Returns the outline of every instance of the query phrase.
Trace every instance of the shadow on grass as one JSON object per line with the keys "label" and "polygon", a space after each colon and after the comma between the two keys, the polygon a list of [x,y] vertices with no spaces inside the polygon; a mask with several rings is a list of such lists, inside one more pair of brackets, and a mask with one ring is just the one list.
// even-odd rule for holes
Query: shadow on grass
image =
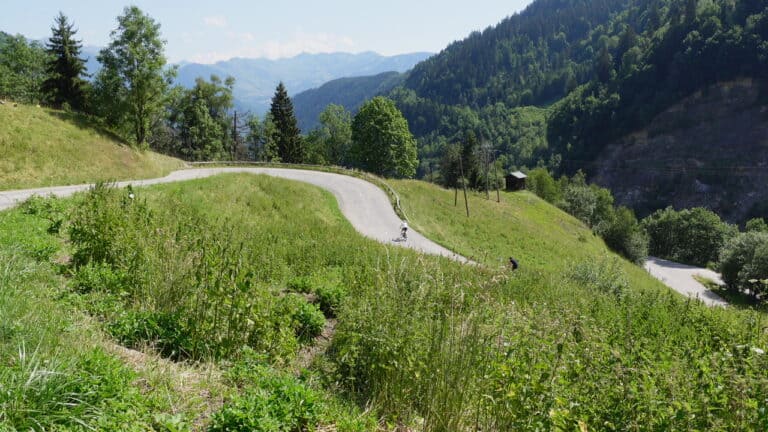
{"label": "shadow on grass", "polygon": [[765,313],[768,313],[768,304],[764,301],[758,300],[753,296],[749,294],[741,292],[736,292],[726,289],[726,287],[718,284],[714,281],[710,279],[696,275],[694,278],[699,282],[704,285],[707,289],[721,297],[728,302],[730,306],[741,309],[753,310]]}
{"label": "shadow on grass", "polygon": [[111,139],[121,146],[130,147],[124,138],[120,136],[103,125],[103,123],[97,119],[88,115],[80,113],[55,110],[48,110],[49,114],[60,119],[61,120],[72,124],[83,130],[90,130],[95,131],[102,135]]}

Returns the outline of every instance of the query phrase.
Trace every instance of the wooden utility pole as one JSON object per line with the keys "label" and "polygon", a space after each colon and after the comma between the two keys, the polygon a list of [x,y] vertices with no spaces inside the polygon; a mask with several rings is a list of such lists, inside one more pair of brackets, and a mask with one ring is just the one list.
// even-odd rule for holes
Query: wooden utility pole
{"label": "wooden utility pole", "polygon": [[486,170],[485,176],[486,184],[486,199],[490,201],[489,182],[489,169],[490,151],[490,147],[487,142],[482,145],[483,152],[484,162]]}
{"label": "wooden utility pole", "polygon": [[234,114],[232,134],[232,145],[230,153],[231,153],[231,160],[236,160],[236,154],[238,146],[238,135],[237,116],[237,112],[235,109]]}
{"label": "wooden utility pole", "polygon": [[463,165],[462,158],[459,159],[460,163],[460,168],[462,183],[465,202],[466,212],[468,219],[470,216],[468,202],[467,198],[466,183],[466,179],[464,178]]}
{"label": "wooden utility pole", "polygon": [[494,171],[495,183],[497,195],[497,203],[500,203],[499,181],[499,179],[497,171],[498,166],[497,168],[496,158],[494,158]]}

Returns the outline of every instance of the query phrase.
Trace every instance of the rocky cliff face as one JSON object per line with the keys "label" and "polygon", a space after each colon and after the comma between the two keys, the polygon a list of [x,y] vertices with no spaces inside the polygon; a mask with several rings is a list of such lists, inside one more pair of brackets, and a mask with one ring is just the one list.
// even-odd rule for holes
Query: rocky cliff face
{"label": "rocky cliff face", "polygon": [[596,182],[612,190],[619,203],[635,208],[641,216],[659,208],[671,205],[677,209],[698,206],[710,208],[731,222],[742,222],[752,217],[768,217],[768,82],[745,79],[712,86],[691,96],[657,116],[648,127],[607,146],[597,159]]}

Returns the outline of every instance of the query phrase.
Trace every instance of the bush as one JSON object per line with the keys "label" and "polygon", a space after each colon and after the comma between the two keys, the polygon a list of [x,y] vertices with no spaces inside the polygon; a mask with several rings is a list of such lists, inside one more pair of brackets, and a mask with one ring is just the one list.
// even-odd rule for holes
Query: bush
{"label": "bush", "polygon": [[33,195],[21,204],[20,208],[23,213],[37,216],[47,220],[51,223],[48,229],[49,234],[58,234],[64,222],[65,216],[64,204],[56,196],[52,195],[45,197],[37,195]]}
{"label": "bush", "polygon": [[561,191],[558,184],[545,168],[538,168],[528,171],[527,188],[541,198],[551,203],[557,203],[561,198]]}
{"label": "bush", "polygon": [[117,295],[121,295],[124,291],[126,283],[126,279],[124,275],[116,271],[109,265],[101,263],[89,263],[77,269],[70,283],[71,287],[77,292],[82,294],[94,291],[102,291]]}
{"label": "bush", "polygon": [[325,318],[323,314],[317,306],[309,303],[303,297],[293,294],[288,294],[280,299],[277,309],[279,315],[289,317],[293,329],[298,339],[305,343],[309,342],[321,333],[325,324]]}
{"label": "bush", "polygon": [[722,249],[720,256],[720,270],[724,281],[729,289],[735,291],[741,291],[750,290],[755,297],[763,293],[766,287],[758,281],[768,278],[768,233],[755,231],[741,234],[727,242]]}
{"label": "bush", "polygon": [[208,430],[212,432],[225,431],[229,432],[248,431],[281,432],[297,432],[306,430],[318,422],[322,407],[319,395],[290,375],[280,373],[268,367],[250,365],[246,368],[235,367],[229,376],[236,384],[245,385],[240,394],[234,396],[214,415]]}
{"label": "bush", "polygon": [[597,291],[606,294],[611,294],[618,298],[622,298],[629,287],[629,282],[617,259],[611,260],[604,259],[602,262],[585,262],[579,263],[573,266],[568,274],[568,278],[589,289]]}
{"label": "bush", "polygon": [[318,298],[320,310],[328,317],[335,317],[338,311],[338,309],[341,303],[347,295],[346,291],[342,286],[326,284],[317,288],[315,292]]}
{"label": "bush", "polygon": [[89,262],[118,263],[136,255],[141,250],[135,246],[136,235],[141,227],[148,227],[153,225],[150,213],[144,202],[134,200],[131,196],[131,190],[116,189],[105,183],[98,183],[88,193],[82,204],[76,208],[69,229],[70,239],[75,249],[73,260],[75,266],[83,265]]}
{"label": "bush", "polygon": [[755,218],[746,222],[745,227],[745,232],[768,232],[768,225],[764,219],[760,218]]}
{"label": "bush", "polygon": [[649,236],[649,251],[651,255],[679,262],[704,267],[711,261],[717,261],[719,257],[719,252],[725,241],[738,233],[736,227],[728,224],[721,220],[719,216],[711,211],[700,207],[678,211],[669,207],[663,210],[659,210],[644,219],[642,223]]}
{"label": "bush", "polygon": [[603,237],[607,245],[613,250],[618,252],[631,261],[637,263],[643,262],[648,257],[648,240],[647,236],[631,210],[625,207],[621,207],[617,209],[613,218],[603,233]]}
{"label": "bush", "polygon": [[295,292],[302,293],[309,293],[313,292],[312,285],[310,278],[303,276],[301,277],[296,277],[290,280],[287,285],[288,289]]}
{"label": "bush", "polygon": [[132,311],[123,315],[107,326],[110,333],[123,344],[129,347],[138,347],[144,344],[150,344],[163,356],[174,359],[181,359],[188,358],[191,353],[195,352],[194,340],[181,321],[180,315],[167,313],[143,311],[138,312]]}

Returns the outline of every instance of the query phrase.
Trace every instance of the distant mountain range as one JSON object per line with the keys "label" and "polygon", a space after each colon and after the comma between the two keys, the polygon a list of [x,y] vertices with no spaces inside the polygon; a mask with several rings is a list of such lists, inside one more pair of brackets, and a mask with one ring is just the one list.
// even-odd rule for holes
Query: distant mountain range
{"label": "distant mountain range", "polygon": [[344,107],[348,110],[354,112],[361,106],[363,102],[375,96],[387,93],[405,80],[406,74],[392,71],[369,76],[342,78],[330,81],[317,88],[307,90],[298,94],[293,97],[294,110],[301,130],[307,132],[317,127],[320,113],[330,104],[336,104]]}
{"label": "distant mountain range", "polygon": [[[383,56],[371,51],[357,54],[339,53],[301,54],[295,57],[275,60],[263,59],[235,58],[213,64],[205,64],[181,62],[178,66],[176,83],[188,87],[193,86],[196,78],[201,77],[208,80],[213,73],[222,78],[232,76],[236,79],[234,91],[236,109],[253,113],[262,116],[267,110],[277,85],[281,80],[285,85],[291,97],[307,90],[316,88],[330,81],[348,77],[377,76],[385,72],[391,72],[395,75],[409,70],[421,61],[431,56],[431,53],[420,52],[391,56]],[[101,48],[92,46],[83,46],[82,56],[86,61],[88,73],[94,76],[100,67],[96,58]]]}
{"label": "distant mountain range", "polygon": [[285,85],[291,97],[303,91],[318,87],[329,81],[345,77],[354,77],[380,74],[384,72],[405,72],[432,54],[423,52],[391,56],[383,56],[373,52],[364,52],[359,54],[341,53],[317,54],[303,54],[290,58],[274,60],[236,58],[210,65],[191,63],[182,64],[179,68],[176,82],[185,86],[192,86],[197,77],[209,78],[213,73],[221,77],[232,76],[236,80],[234,92],[237,108],[261,115],[267,111],[277,85],[281,80]]}

